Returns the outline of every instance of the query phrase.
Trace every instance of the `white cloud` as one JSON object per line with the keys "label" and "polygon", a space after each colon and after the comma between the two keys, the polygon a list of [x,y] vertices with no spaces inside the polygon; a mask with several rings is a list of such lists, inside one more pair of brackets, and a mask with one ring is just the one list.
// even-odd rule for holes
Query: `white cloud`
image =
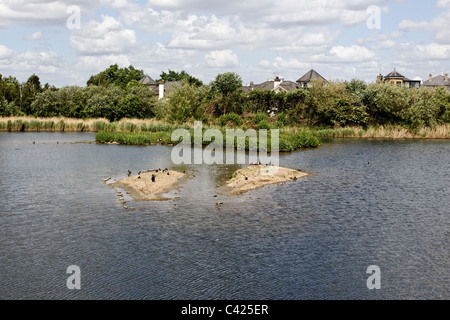
{"label": "white cloud", "polygon": [[207,65],[211,67],[222,68],[230,68],[238,66],[238,58],[236,54],[231,50],[217,50],[211,52],[205,56],[205,58]]}
{"label": "white cloud", "polygon": [[374,59],[376,56],[376,54],[365,47],[357,45],[353,45],[349,47],[339,46],[334,47],[330,50],[331,60],[336,59],[336,62],[348,62],[350,63],[355,62],[368,61]]}
{"label": "white cloud", "polygon": [[0,45],[0,60],[7,59],[15,55],[15,51],[3,45]]}
{"label": "white cloud", "polygon": [[[448,23],[450,19],[450,10],[445,10],[440,14],[436,17],[429,21],[420,21],[406,20],[402,21],[399,25],[400,30],[412,32],[417,31],[428,31],[432,33],[435,39],[438,43],[445,44],[449,44],[450,40],[448,36],[449,32]],[[450,0],[444,1],[439,1],[437,6],[441,8],[450,8]]]}
{"label": "white cloud", "polygon": [[86,24],[84,24],[80,30],[74,30],[70,38],[70,45],[81,55],[97,55],[116,54],[125,52],[131,50],[137,43],[135,31],[130,29],[125,29],[121,23],[113,17],[102,15],[102,22],[92,21]]}
{"label": "white cloud", "polygon": [[450,8],[450,0],[438,0],[436,4],[436,7],[441,8]]}
{"label": "white cloud", "polygon": [[86,56],[80,58],[77,64],[78,67],[90,72],[92,74],[96,74],[101,71],[114,64],[118,64],[121,67],[127,67],[131,64],[129,59],[127,55],[123,55],[108,54],[110,55],[94,56]]}
{"label": "white cloud", "polygon": [[24,37],[24,40],[27,41],[36,41],[41,39],[42,38],[42,34],[39,30],[38,32],[35,32]]}
{"label": "white cloud", "polygon": [[387,1],[385,0],[355,0],[351,1],[337,0],[317,0],[313,1],[305,0],[279,0],[275,2],[272,0],[249,0],[245,1],[235,0],[221,1],[199,0],[149,0],[148,2],[151,7],[167,10],[173,10],[188,13],[195,11],[199,11],[206,12],[211,11],[230,16],[239,16],[242,21],[247,21],[265,23],[271,26],[302,25],[329,25],[335,23],[339,23],[345,25],[352,25],[364,22],[368,16],[366,10],[370,5],[382,5],[388,2],[396,2],[396,0]]}
{"label": "white cloud", "polygon": [[32,26],[39,26],[48,25],[59,26],[64,29],[66,25],[66,21],[70,15],[67,12],[67,8],[72,5],[76,5],[80,7],[82,14],[87,16],[92,13],[94,8],[96,8],[99,4],[99,0],[79,0],[75,1],[53,0],[0,0],[0,28],[6,28],[13,25]]}
{"label": "white cloud", "polygon": [[424,45],[416,45],[414,49],[414,51],[416,58],[420,59],[439,60],[450,60],[450,45],[443,45],[436,43],[430,43],[432,44]]}
{"label": "white cloud", "polygon": [[420,21],[420,22],[409,20],[403,20],[399,25],[399,29],[403,31],[421,31],[426,30],[429,26],[429,22],[425,21]]}

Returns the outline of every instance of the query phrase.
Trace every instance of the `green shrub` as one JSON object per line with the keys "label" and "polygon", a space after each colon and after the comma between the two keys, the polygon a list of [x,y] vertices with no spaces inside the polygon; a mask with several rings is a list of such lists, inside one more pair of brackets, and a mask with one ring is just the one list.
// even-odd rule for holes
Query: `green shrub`
{"label": "green shrub", "polygon": [[272,126],[269,122],[268,120],[263,120],[258,123],[257,128],[260,130],[268,130],[272,128]]}
{"label": "green shrub", "polygon": [[264,121],[268,122],[269,120],[268,115],[264,113],[258,112],[260,113],[255,114],[255,116],[253,118],[253,122],[256,126],[257,125],[261,122]]}
{"label": "green shrub", "polygon": [[242,120],[240,116],[234,113],[229,113],[219,117],[218,122],[218,124],[222,127],[226,126],[230,121],[234,126],[239,126],[242,124]]}
{"label": "green shrub", "polygon": [[286,119],[287,121],[286,116],[286,115],[283,111],[282,113],[279,113],[276,117],[277,126],[279,127],[283,127],[287,124]]}

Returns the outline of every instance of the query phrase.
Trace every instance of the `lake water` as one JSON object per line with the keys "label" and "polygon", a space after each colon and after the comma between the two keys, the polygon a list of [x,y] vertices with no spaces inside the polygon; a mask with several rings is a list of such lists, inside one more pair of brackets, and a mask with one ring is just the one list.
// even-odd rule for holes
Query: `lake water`
{"label": "lake water", "polygon": [[[320,148],[280,155],[280,165],[309,172],[310,177],[281,185],[272,185],[240,196],[218,195],[216,187],[241,166],[173,166],[170,162],[171,147],[101,145],[72,142],[94,140],[95,135],[90,133],[0,133],[0,299],[290,299],[450,299],[450,142],[440,141],[327,140]],[[127,169],[133,172],[164,167],[187,171],[196,175],[178,190],[170,193],[172,200],[160,202],[135,202],[126,197],[127,205],[137,210],[129,211],[122,209],[114,190],[101,183],[104,178],[120,179],[126,177]],[[68,290],[66,268],[75,264],[81,268],[81,290]],[[381,274],[381,290],[367,289],[367,268],[372,265],[380,266]]]}

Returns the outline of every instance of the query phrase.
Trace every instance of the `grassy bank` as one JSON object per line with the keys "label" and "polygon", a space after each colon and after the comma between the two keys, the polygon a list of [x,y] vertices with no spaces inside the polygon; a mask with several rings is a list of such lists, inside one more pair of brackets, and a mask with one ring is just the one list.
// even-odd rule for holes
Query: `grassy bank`
{"label": "grassy bank", "polygon": [[106,119],[101,118],[97,119],[86,119],[88,120],[59,117],[45,118],[23,117],[0,117],[0,131],[19,132],[38,132],[42,131],[47,132],[51,131],[60,132],[97,132],[101,131],[112,132],[171,132],[178,128],[189,128],[189,125],[175,125],[153,119],[139,120],[141,119],[123,119],[117,122],[111,122]]}
{"label": "grassy bank", "polygon": [[[117,122],[110,122],[106,119],[76,119],[60,117],[46,118],[22,117],[0,117],[0,131],[19,132],[97,132],[96,141],[100,143],[115,143],[131,145],[172,144],[171,135],[174,130],[182,128],[190,131],[193,140],[193,123],[187,123],[180,125],[154,119],[123,119]],[[400,126],[371,126],[366,129],[359,127],[333,128],[329,129],[309,128],[290,126],[281,126],[280,131],[280,151],[288,152],[303,148],[314,148],[320,146],[320,138],[330,137],[335,138],[373,138],[396,139],[450,139],[450,124],[433,127],[424,127],[413,131]],[[243,129],[245,132],[248,128],[263,129],[277,128],[277,124],[261,122],[252,124],[246,123],[235,124],[228,121],[221,124],[219,120],[210,122],[209,126],[204,125],[203,131],[209,128],[219,129],[223,135],[223,145],[226,145],[225,130],[230,127]],[[234,147],[249,150],[254,150],[254,144],[259,148],[259,143],[247,139],[244,146],[235,141]],[[270,134],[267,148],[270,152]]]}
{"label": "grassy bank", "polygon": [[[167,144],[178,143],[178,141],[171,141],[171,132],[131,132],[127,133],[121,132],[107,132],[103,131],[96,134],[96,142],[101,143],[115,143],[127,145],[140,145]],[[319,138],[314,136],[309,130],[292,130],[288,132],[281,131],[279,137],[279,152],[291,152],[303,148],[317,148],[321,143]],[[272,148],[270,132],[269,132],[266,145],[260,145],[260,141],[257,139],[246,138],[245,141],[239,141],[239,139],[234,139],[234,143],[231,147],[242,149],[255,151],[260,150],[266,150],[270,152]],[[225,129],[219,129],[222,134],[222,146],[228,146],[225,133]],[[189,129],[191,139],[190,143],[194,144],[194,134],[193,129]],[[210,145],[212,142],[203,142],[203,145]],[[204,127],[204,131],[208,129]]]}
{"label": "grassy bank", "polygon": [[435,126],[434,128],[428,127],[420,128],[416,130],[409,130],[400,126],[372,126],[366,129],[357,127],[326,129],[312,129],[313,136],[321,137],[344,138],[372,138],[395,139],[450,139],[450,124]]}

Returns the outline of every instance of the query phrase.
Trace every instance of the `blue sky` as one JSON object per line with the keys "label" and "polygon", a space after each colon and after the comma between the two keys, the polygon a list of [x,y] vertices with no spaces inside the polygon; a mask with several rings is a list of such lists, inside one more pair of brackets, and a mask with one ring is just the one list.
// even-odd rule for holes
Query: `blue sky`
{"label": "blue sky", "polygon": [[[245,83],[252,81],[258,83],[277,76],[294,81],[313,68],[329,80],[350,80],[355,77],[371,83],[381,71],[385,75],[395,69],[407,77],[427,79],[430,73],[434,75],[450,72],[450,0],[421,1],[417,0],[245,0],[216,1],[212,0],[84,0],[79,1],[13,0],[0,0],[0,74],[16,76],[20,81],[25,81],[33,73],[38,75],[43,83],[47,82],[55,86],[78,85],[84,86],[89,77],[116,63],[123,67],[134,66],[155,78],[168,69],[179,71],[184,70],[208,84],[219,73],[231,71],[239,74]],[[72,28],[67,28],[67,21],[76,22],[72,17],[79,18],[80,24]],[[379,28],[369,28],[367,21],[380,22]],[[67,11],[71,5],[79,9],[79,16]],[[379,16],[370,9],[379,9]]]}

